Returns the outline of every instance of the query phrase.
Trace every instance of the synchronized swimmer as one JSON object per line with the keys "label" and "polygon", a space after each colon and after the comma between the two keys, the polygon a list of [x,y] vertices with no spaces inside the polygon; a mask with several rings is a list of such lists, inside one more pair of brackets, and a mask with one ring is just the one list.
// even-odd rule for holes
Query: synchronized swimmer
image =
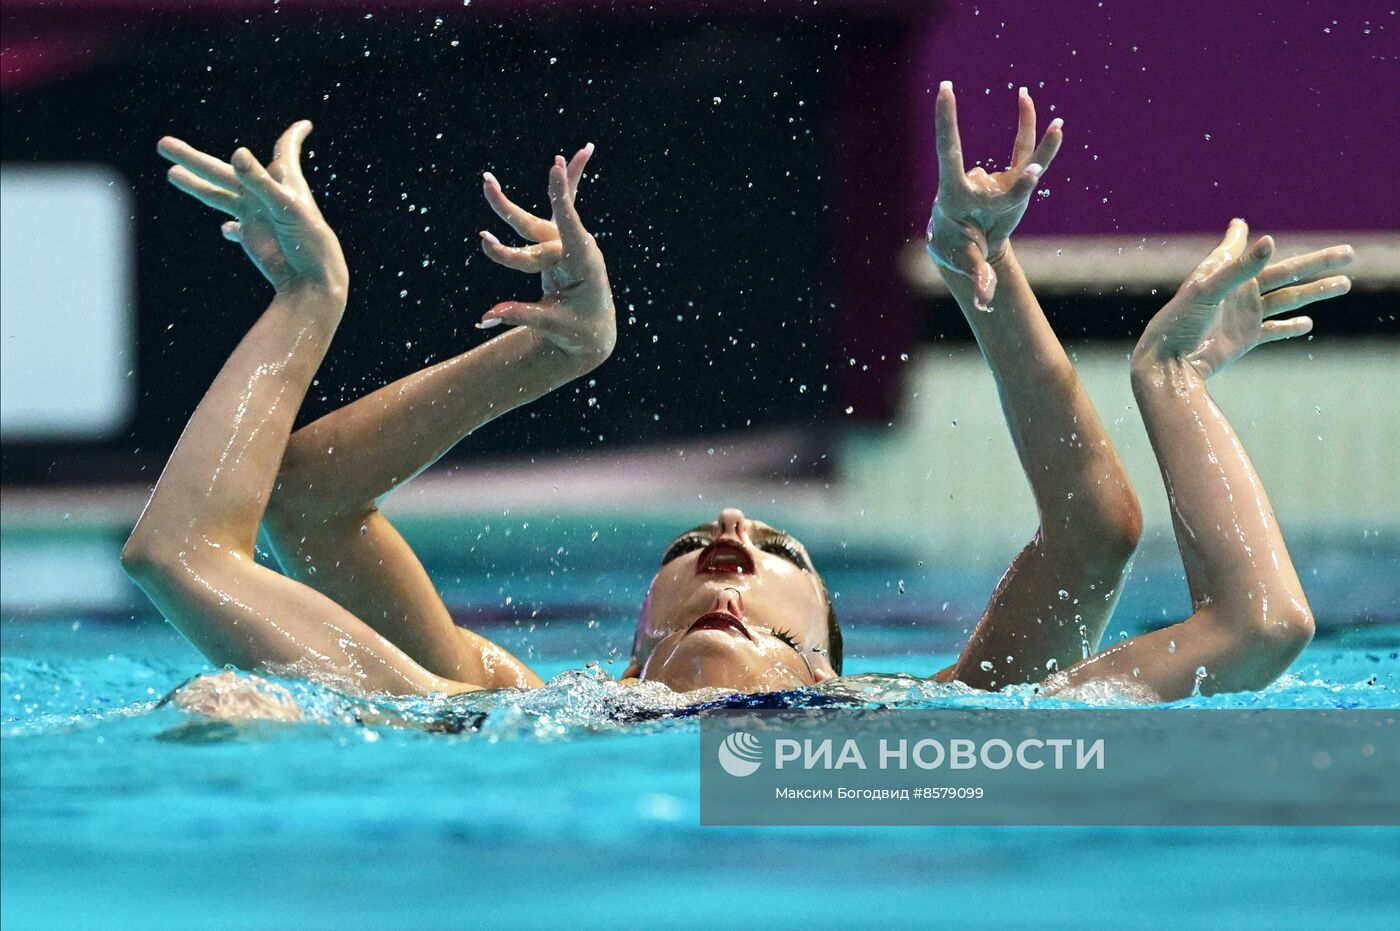
{"label": "synchronized swimmer", "polygon": [[[454,623],[425,569],[376,503],[482,425],[591,371],[610,356],[616,341],[614,305],[603,256],[574,206],[591,148],[549,169],[550,220],[513,204],[489,172],[482,185],[491,209],[528,244],[513,247],[482,231],[481,248],[496,263],[542,277],[540,300],[503,302],[486,312],[478,326],[512,329],[461,355],[407,376],[292,433],[293,422],[345,310],[350,276],[338,242],[316,205],[299,162],[310,124],[303,120],[283,133],[266,168],[244,147],[227,163],[170,137],[159,142],[174,186],[229,216],[222,233],[241,247],[276,290],[272,302],[226,362],[191,418],[122,554],[123,565],[163,614],[214,664],[317,680],[351,695],[408,695],[541,686],[540,676],[500,646]],[[1348,291],[1346,244],[1275,263],[1272,238],[1254,239],[1238,218],[1146,328],[1131,358],[1132,387],[1164,479],[1193,604],[1189,618],[1097,651],[1140,539],[1141,515],[1135,492],[1097,414],[1017,262],[1011,236],[1062,143],[1063,125],[1055,119],[1037,143],[1035,105],[1023,88],[1009,167],[997,173],[963,166],[952,86],[944,83],[936,100],[939,185],[927,233],[930,254],[972,328],[999,388],[1005,418],[1039,511],[1039,530],[1007,569],[957,662],[932,677],[986,690],[1039,681],[1051,693],[1107,681],[1149,701],[1263,688],[1284,672],[1313,636],[1312,615],[1262,483],[1236,434],[1207,391],[1208,379],[1261,343],[1303,335],[1313,327],[1309,318],[1279,316]],[[789,535],[727,507],[668,546],[641,608],[626,679],[653,680],[681,694],[706,687],[751,694],[811,686],[842,675],[843,642],[830,597],[805,548]],[[286,575],[257,564],[253,546],[264,527]]]}

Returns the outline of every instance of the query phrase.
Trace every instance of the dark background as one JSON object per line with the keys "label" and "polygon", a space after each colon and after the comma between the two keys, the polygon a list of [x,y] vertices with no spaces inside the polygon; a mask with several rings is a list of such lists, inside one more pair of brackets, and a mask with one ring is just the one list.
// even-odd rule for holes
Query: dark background
{"label": "dark background", "polygon": [[[618,353],[595,375],[481,430],[453,454],[474,457],[654,441],[783,425],[823,436],[835,426],[895,418],[900,354],[923,340],[970,338],[954,305],[914,297],[895,271],[897,248],[919,234],[933,190],[928,96],[942,75],[957,78],[968,159],[998,156],[1009,136],[1009,87],[1030,82],[1045,112],[1067,115],[1069,141],[1047,181],[1054,197],[1026,218],[1029,234],[1214,231],[1236,212],[1281,229],[1394,229],[1395,185],[1383,168],[1394,115],[1383,103],[1395,56],[1384,11],[1296,2],[1257,9],[1086,2],[1063,4],[1052,18],[1034,4],[883,2],[674,4],[525,2],[396,4],[300,3],[10,0],[4,11],[6,62],[0,140],[6,162],[101,161],[119,170],[135,189],[138,411],[125,437],[105,444],[5,444],[6,483],[153,479],[198,398],[269,294],[238,248],[218,237],[218,216],[166,185],[154,140],[169,132],[224,156],[243,143],[262,155],[292,119],[314,119],[308,175],[350,258],[353,300],[302,419],[486,339],[472,324],[498,300],[536,296],[538,282],[488,263],[476,248],[478,229],[507,232],[480,199],[480,171],[491,169],[525,206],[541,205],[550,158],[593,140],[599,147],[580,204],[607,257],[621,318]],[[1100,295],[1044,296],[1047,312],[1064,338],[1133,339],[1161,299],[1109,291]],[[1330,304],[1322,337],[1398,333],[1392,297],[1360,292]]]}
{"label": "dark background", "polygon": [[[169,132],[222,155],[245,143],[265,157],[285,124],[306,116],[318,126],[309,143],[308,177],[348,254],[354,294],[344,324],[302,415],[308,418],[487,338],[472,325],[494,302],[539,296],[537,279],[494,266],[476,248],[479,228],[509,234],[480,198],[480,172],[492,169],[518,202],[539,209],[552,156],[593,141],[599,148],[579,203],[608,260],[622,331],[615,358],[594,376],[480,431],[468,444],[475,455],[627,441],[819,418],[833,397],[819,388],[828,379],[831,258],[827,243],[826,127],[819,119],[829,98],[832,55],[823,29],[772,19],[759,30],[681,20],[637,29],[617,21],[537,28],[528,17],[458,30],[413,17],[389,24],[336,18],[231,28],[228,22],[182,24],[144,33],[109,62],[58,83],[4,97],[3,146],[6,161],[105,161],[126,176],[136,191],[139,410],[128,437],[108,447],[104,467],[121,471],[162,458],[225,357],[268,299],[270,291],[236,246],[221,240],[213,212],[167,186],[154,140]],[[5,449],[6,479],[91,478],[93,457],[31,447]]]}

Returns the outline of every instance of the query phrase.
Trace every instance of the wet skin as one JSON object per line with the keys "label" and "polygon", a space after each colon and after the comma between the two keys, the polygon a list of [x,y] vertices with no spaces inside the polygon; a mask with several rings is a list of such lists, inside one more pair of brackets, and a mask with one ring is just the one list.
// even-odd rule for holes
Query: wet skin
{"label": "wet skin", "polygon": [[[174,186],[231,217],[220,229],[241,246],[277,292],[197,407],[123,553],[123,565],[162,612],[216,664],[313,677],[353,693],[423,694],[541,686],[540,676],[496,644],[456,625],[420,561],[377,506],[381,498],[427,467],[473,429],[598,367],[616,344],[615,308],[601,252],[573,203],[593,147],[554,160],[549,171],[550,220],[510,202],[493,175],[483,176],[483,192],[493,211],[531,245],[512,247],[483,232],[482,249],[494,262],[541,276],[540,301],[504,301],[482,315],[482,328],[513,325],[513,331],[366,395],[292,434],[293,420],[346,307],[348,273],[338,242],[316,206],[298,162],[308,122],[284,132],[266,169],[244,148],[228,163],[168,137],[161,144]],[[1274,263],[1271,238],[1251,243],[1240,219],[1149,325],[1132,358],[1133,389],[1166,484],[1192,595],[1190,618],[1095,653],[1142,530],[1137,498],[1092,406],[1019,267],[1009,238],[1062,140],[1057,120],[1036,145],[1034,104],[1023,88],[1011,165],[1004,171],[964,170],[952,84],[943,85],[935,103],[940,180],[928,232],[928,248],[988,359],[1040,518],[1039,528],[1005,575],[957,662],[935,677],[986,689],[1042,680],[1054,691],[1112,679],[1161,701],[1201,692],[1263,688],[1286,668],[1312,635],[1312,617],[1263,487],[1233,430],[1206,390],[1206,379],[1263,343],[1305,334],[1312,320],[1281,315],[1347,291],[1351,249],[1344,245]],[[640,613],[633,657],[623,677],[658,681],[681,693],[704,687],[757,693],[811,685],[833,677],[826,591],[801,544],[731,508],[669,546]],[[253,559],[261,524],[289,575],[274,573]],[[1063,591],[1095,594],[1066,601]]]}
{"label": "wet skin", "polygon": [[633,659],[623,676],[660,681],[679,692],[714,685],[747,691],[771,691],[815,684],[836,675],[828,659],[827,597],[805,549],[791,537],[761,522],[748,520],[740,509],[726,508],[713,523],[702,525],[678,537],[665,553],[664,562],[652,582],[639,617]]}

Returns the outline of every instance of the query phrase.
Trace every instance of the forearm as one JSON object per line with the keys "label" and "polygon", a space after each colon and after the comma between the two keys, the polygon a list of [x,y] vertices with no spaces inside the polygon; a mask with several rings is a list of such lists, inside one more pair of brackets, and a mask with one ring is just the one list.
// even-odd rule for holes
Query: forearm
{"label": "forearm", "polygon": [[1133,388],[1166,485],[1178,542],[1186,565],[1195,605],[1228,603],[1255,612],[1306,612],[1306,601],[1266,491],[1241,442],[1207,390],[1204,378],[1185,360],[1174,358],[1136,358],[1133,368]]}
{"label": "forearm", "polygon": [[1063,533],[1096,535],[1120,527],[1134,537],[1141,518],[1133,489],[1085,390],[1061,344],[1051,328],[1010,245],[994,263],[999,281],[991,312],[975,309],[970,279],[946,272],[944,278],[969,322],[996,381],[1006,421],[1040,511],[1043,532],[1052,536]]}
{"label": "forearm", "polygon": [[1282,673],[1311,639],[1313,627],[1311,614],[1260,480],[1228,422],[1208,394],[1202,376],[1182,359],[1134,360],[1133,385],[1167,488],[1177,535],[1191,582],[1194,610],[1187,620],[1117,643],[1048,682],[1051,693],[1097,680],[1110,680],[1146,688],[1145,701],[1173,701],[1192,694],[1262,688]]}
{"label": "forearm", "polygon": [[509,410],[538,399],[587,371],[588,366],[549,343],[527,326],[513,330],[467,352],[396,381],[298,430],[292,437],[284,459],[277,494],[291,503],[300,515],[313,514],[321,518],[362,513],[379,498],[433,464],[465,436]]}
{"label": "forearm", "polygon": [[[1030,378],[1055,379],[1072,370],[1071,363],[1050,326],[1018,261],[1011,244],[1007,243],[1002,251],[991,263],[997,273],[997,289],[990,311],[978,310],[974,303],[971,279],[939,266],[942,278],[959,305],[1000,385],[1008,382],[1007,375],[1024,374]],[[1014,391],[1018,385],[1013,377],[1007,387]]]}
{"label": "forearm", "polygon": [[345,302],[344,291],[307,285],[277,293],[271,304],[230,356],[192,416],[168,462],[128,545],[135,550],[150,550],[168,546],[181,550],[204,540],[252,552],[261,515],[266,506],[297,411],[339,323]]}

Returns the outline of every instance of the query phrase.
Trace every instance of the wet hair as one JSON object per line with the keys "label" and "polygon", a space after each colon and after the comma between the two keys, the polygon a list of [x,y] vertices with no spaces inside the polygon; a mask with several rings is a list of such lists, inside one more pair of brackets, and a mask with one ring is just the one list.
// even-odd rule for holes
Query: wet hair
{"label": "wet hair", "polygon": [[830,595],[826,591],[824,581],[822,581],[822,590],[827,602],[827,629],[828,639],[827,658],[832,668],[838,676],[842,674],[843,656],[843,636]]}

